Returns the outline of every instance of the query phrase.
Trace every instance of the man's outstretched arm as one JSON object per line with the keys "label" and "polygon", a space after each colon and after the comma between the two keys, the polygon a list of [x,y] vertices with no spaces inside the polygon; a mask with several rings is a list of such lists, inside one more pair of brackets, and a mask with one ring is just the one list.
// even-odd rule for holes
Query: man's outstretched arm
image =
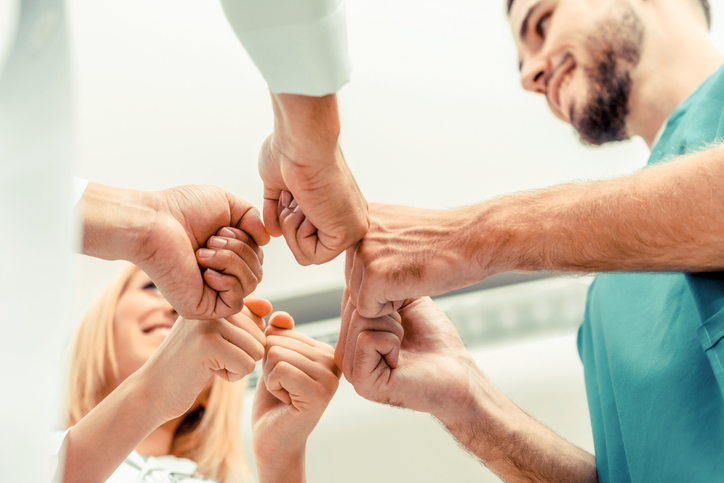
{"label": "man's outstretched arm", "polygon": [[488,380],[467,351],[449,319],[428,297],[407,301],[397,313],[377,319],[368,319],[358,315],[346,292],[343,304],[342,328],[335,354],[335,360],[347,379],[360,395],[370,400],[403,407],[433,415],[446,427],[459,443],[506,482],[546,481],[565,482],[597,482],[595,457],[563,439],[519,409]]}
{"label": "man's outstretched arm", "polygon": [[435,295],[476,282],[495,273],[515,270],[532,271],[543,270],[585,272],[625,271],[712,271],[724,268],[724,149],[720,146],[661,165],[648,168],[629,176],[602,181],[570,184],[503,197],[475,206],[445,212],[379,205],[371,207],[369,233],[349,262],[348,283],[353,293],[359,293],[358,308],[369,317],[392,311],[390,302],[421,295]]}

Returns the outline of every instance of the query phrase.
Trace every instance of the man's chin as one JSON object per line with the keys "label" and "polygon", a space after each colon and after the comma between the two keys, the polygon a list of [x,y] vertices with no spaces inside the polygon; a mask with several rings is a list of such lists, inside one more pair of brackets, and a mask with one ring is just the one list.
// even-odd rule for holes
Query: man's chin
{"label": "man's chin", "polygon": [[572,125],[582,144],[590,146],[600,146],[605,144],[623,141],[630,139],[630,136],[625,128],[621,126],[622,123],[612,123],[611,121],[599,122],[593,119],[579,118],[577,119],[572,115]]}

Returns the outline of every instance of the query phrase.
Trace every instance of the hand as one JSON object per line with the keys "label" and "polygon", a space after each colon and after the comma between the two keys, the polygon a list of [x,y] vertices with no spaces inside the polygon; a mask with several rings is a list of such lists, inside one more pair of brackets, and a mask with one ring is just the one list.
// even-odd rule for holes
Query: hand
{"label": "hand", "polygon": [[[260,247],[270,240],[257,209],[249,203],[219,188],[207,186],[185,186],[157,192],[144,192],[120,189],[90,184],[83,197],[82,204],[84,226],[83,253],[105,259],[125,259],[135,264],[149,275],[164,296],[181,316],[192,319],[225,317],[239,312],[243,305],[243,298],[255,289],[262,276],[261,264],[263,259]],[[221,235],[218,239],[209,240],[213,234]],[[211,250],[203,249],[208,239]],[[222,232],[222,227],[234,228]],[[198,266],[208,269],[202,273]]]}
{"label": "hand", "polygon": [[267,340],[262,372],[257,386],[252,410],[253,450],[259,471],[260,481],[298,481],[297,475],[303,478],[304,456],[307,438],[318,422],[337,389],[340,373],[334,362],[334,351],[332,347],[293,330],[294,322],[288,314],[280,312],[273,315],[266,330]]}
{"label": "hand", "polygon": [[136,374],[145,389],[142,393],[153,395],[149,399],[154,402],[154,409],[158,411],[163,422],[179,417],[187,412],[214,375],[230,382],[238,381],[254,370],[256,361],[261,360],[264,354],[265,334],[263,317],[271,313],[271,303],[252,295],[246,298],[245,306],[241,313],[223,319],[197,320],[178,319],[162,344]]}
{"label": "hand", "polygon": [[346,270],[346,279],[352,303],[363,317],[378,317],[393,313],[409,298],[438,295],[477,282],[483,278],[479,271],[474,269],[477,265],[477,254],[473,258],[457,248],[460,244],[460,229],[464,222],[456,212],[435,211],[402,206],[371,203],[369,213],[370,227],[365,237],[357,246],[347,251]]}
{"label": "hand", "polygon": [[[338,143],[339,127],[336,99],[334,95],[317,98],[284,94],[272,95],[275,114],[275,129],[262,146],[259,157],[259,172],[264,183],[264,221],[271,236],[283,236],[300,265],[320,264],[329,261],[362,238],[367,230],[367,204],[345,161]],[[296,214],[285,221],[281,214],[285,209],[289,214],[296,209]]]}
{"label": "hand", "polygon": [[348,290],[344,292],[342,326],[335,354],[335,361],[360,396],[370,400],[432,414],[445,423],[451,422],[464,413],[465,409],[473,404],[474,398],[470,388],[479,386],[470,382],[481,380],[484,376],[465,348],[453,325],[441,310],[428,297],[405,301],[399,311],[381,318],[369,319],[362,317],[351,303]]}

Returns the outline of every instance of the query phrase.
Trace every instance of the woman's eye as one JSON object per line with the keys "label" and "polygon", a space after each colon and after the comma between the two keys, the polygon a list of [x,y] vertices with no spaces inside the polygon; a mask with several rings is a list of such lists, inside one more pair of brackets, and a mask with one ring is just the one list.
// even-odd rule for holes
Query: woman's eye
{"label": "woman's eye", "polygon": [[151,291],[157,293],[159,293],[158,289],[155,284],[156,283],[150,282],[147,283],[147,284],[143,286],[143,290],[146,290]]}
{"label": "woman's eye", "polygon": [[541,38],[545,38],[545,36],[551,16],[550,12],[543,15],[539,20],[536,25],[536,32]]}

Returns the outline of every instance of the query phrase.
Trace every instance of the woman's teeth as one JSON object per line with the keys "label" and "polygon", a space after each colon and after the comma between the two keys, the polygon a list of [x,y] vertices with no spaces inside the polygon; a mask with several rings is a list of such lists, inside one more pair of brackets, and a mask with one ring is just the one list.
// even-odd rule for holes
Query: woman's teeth
{"label": "woman's teeth", "polygon": [[156,327],[158,328],[154,328],[148,332],[149,334],[160,335],[165,337],[171,330],[170,328],[164,327]]}

